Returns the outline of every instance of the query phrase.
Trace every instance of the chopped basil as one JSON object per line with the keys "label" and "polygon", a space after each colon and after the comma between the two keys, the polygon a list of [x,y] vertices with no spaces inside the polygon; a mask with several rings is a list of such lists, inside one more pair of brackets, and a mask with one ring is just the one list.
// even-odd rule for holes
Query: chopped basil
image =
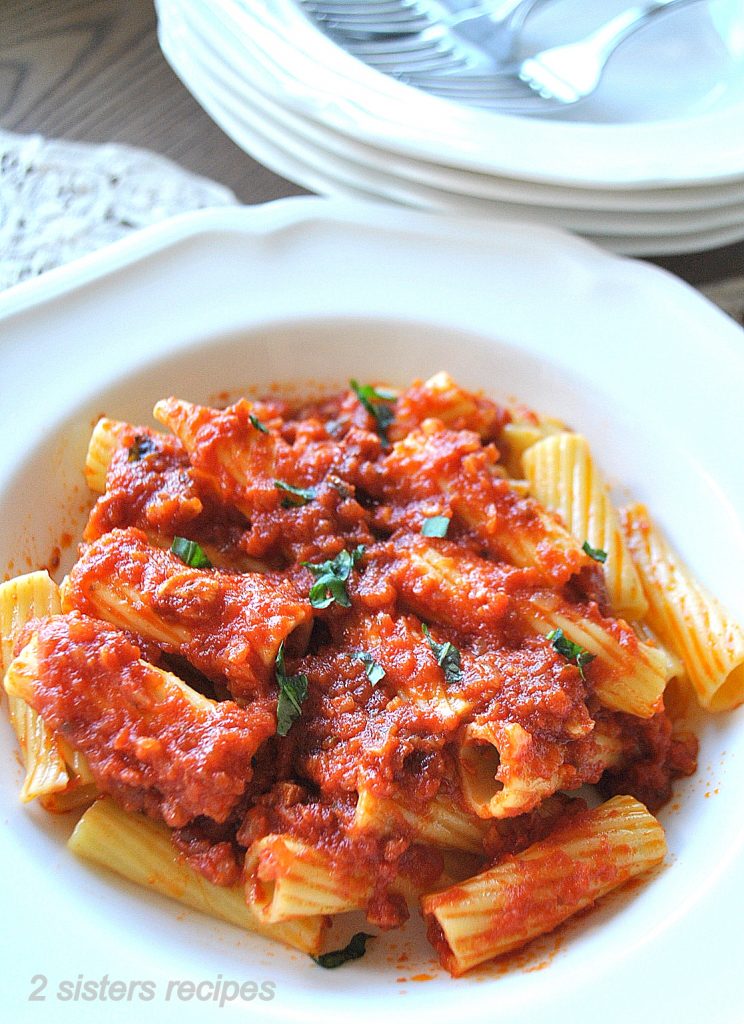
{"label": "chopped basil", "polygon": [[135,462],[139,461],[146,456],[158,450],[156,445],[153,439],[146,435],[135,435],[134,443],[128,449],[128,462]]}
{"label": "chopped basil", "polygon": [[385,677],[385,670],[374,658],[370,653],[363,651],[357,651],[351,655],[352,659],[360,662],[364,664],[367,677],[373,687]]}
{"label": "chopped basil", "polygon": [[293,723],[302,714],[302,704],[307,697],[308,681],[306,674],[298,674],[291,676],[286,675],[284,655],[284,641],[279,647],[275,662],[275,674],[277,683],[279,687],[279,696],[277,706],[277,734],[283,737],[287,735]]}
{"label": "chopped basil", "polygon": [[333,559],[317,564],[305,562],[300,563],[309,569],[315,577],[315,582],[312,586],[309,593],[309,599],[312,606],[318,609],[324,609],[334,602],[343,607],[350,607],[350,602],[346,588],[346,583],[352,570],[364,553],[364,546],[359,545],[351,552],[343,550]]}
{"label": "chopped basil", "polygon": [[439,645],[432,639],[427,625],[422,622],[422,630],[433,653],[437,663],[442,669],[447,683],[459,682],[462,676],[460,651],[449,641]]}
{"label": "chopped basil", "polygon": [[551,643],[555,651],[578,668],[582,679],[586,680],[584,669],[596,656],[567,638],[561,629],[554,629],[547,634],[547,638]]}
{"label": "chopped basil", "polygon": [[344,582],[336,577],[330,575],[319,578],[312,586],[309,592],[309,599],[312,606],[317,609],[323,609],[328,607],[334,602],[342,607],[350,607],[351,603]]}
{"label": "chopped basil", "polygon": [[421,529],[422,536],[431,537],[442,538],[446,537],[450,522],[450,519],[445,516],[439,515],[426,518],[423,523]]}
{"label": "chopped basil", "polygon": [[601,563],[605,563],[607,556],[607,552],[601,549],[592,547],[586,539],[582,546],[583,551],[590,557],[596,561]]}
{"label": "chopped basil", "polygon": [[249,419],[253,427],[263,433],[268,435],[269,431],[268,429],[253,413],[249,413]]}
{"label": "chopped basil", "polygon": [[299,488],[280,480],[274,479],[274,487],[288,495],[281,503],[283,508],[291,508],[304,506],[317,497],[317,491],[313,488]]}
{"label": "chopped basil", "polygon": [[364,408],[375,419],[377,432],[384,442],[387,443],[387,429],[395,418],[394,410],[384,403],[395,401],[397,397],[395,393],[387,389],[376,388],[370,385],[361,385],[353,379],[349,382],[351,388]]}
{"label": "chopped basil", "polygon": [[359,932],[352,937],[346,947],[311,958],[320,966],[327,969],[337,968],[347,962],[361,958],[365,954],[367,941],[375,937],[367,933]]}
{"label": "chopped basil", "polygon": [[196,542],[182,537],[176,536],[173,541],[170,550],[174,554],[189,567],[196,568],[211,568],[212,564],[200,545]]}

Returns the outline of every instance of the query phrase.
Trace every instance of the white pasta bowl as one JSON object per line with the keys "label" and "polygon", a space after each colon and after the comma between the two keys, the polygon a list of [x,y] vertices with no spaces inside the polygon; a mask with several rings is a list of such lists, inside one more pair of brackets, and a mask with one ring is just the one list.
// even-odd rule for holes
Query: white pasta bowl
{"label": "white pasta bowl", "polygon": [[[742,432],[741,386],[744,381],[744,334],[693,291],[659,270],[608,255],[554,230],[508,224],[493,228],[371,206],[302,199],[251,210],[215,211],[179,218],[0,297],[4,373],[0,387],[7,436],[0,452],[0,564],[8,576],[61,559],[61,570],[72,561],[88,505],[81,469],[90,428],[99,414],[147,423],[155,400],[171,393],[201,403],[224,392],[333,389],[353,377],[401,384],[441,369],[497,398],[518,397],[529,405],[562,418],[588,436],[603,470],[622,495],[646,501],[691,568],[742,619],[741,567],[744,563],[744,483],[735,449]],[[503,1024],[675,1019],[681,1024],[708,1019],[713,998],[717,1024],[740,1020],[738,977],[730,962],[744,902],[744,879],[738,866],[744,842],[740,795],[744,790],[743,711],[699,720],[699,773],[676,786],[674,801],[661,812],[671,850],[665,866],[643,886],[608,902],[533,949],[507,971],[492,965],[456,981],[436,966],[419,921],[372,944],[366,957],[335,972],[321,971],[308,958],[207,919],[76,860],[63,846],[75,821],[17,803],[21,772],[10,727],[3,716],[1,853],[9,933],[3,1001],[29,1020],[53,1007],[56,1019],[99,1019],[117,1007],[73,998],[77,979],[153,980],[153,1001],[123,1001],[129,1014],[204,1020],[220,1002],[166,995],[169,981],[273,981],[275,999],[228,1005],[275,1020],[377,1019],[406,1011],[437,1021],[486,1014]]]}

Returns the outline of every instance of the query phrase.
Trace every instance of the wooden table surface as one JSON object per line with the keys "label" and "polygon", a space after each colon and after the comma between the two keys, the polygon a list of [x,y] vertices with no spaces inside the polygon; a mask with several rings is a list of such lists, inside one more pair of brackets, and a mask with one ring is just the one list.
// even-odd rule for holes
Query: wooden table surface
{"label": "wooden table surface", "polygon": [[[209,118],[175,76],[159,51],[156,35],[156,20],[151,0],[0,0],[0,129],[96,143],[119,142],[146,148],[171,158],[185,167],[229,186],[243,203],[252,204],[305,192],[302,188],[280,177],[244,154]],[[691,282],[699,283],[744,273],[744,242],[706,253],[662,258],[653,261]]]}

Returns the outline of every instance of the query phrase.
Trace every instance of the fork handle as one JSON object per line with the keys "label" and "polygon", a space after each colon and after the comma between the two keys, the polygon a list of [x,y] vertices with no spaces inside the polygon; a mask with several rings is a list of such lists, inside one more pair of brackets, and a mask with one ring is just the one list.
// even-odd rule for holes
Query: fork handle
{"label": "fork handle", "polygon": [[455,9],[452,14],[447,20],[447,24],[453,27],[470,21],[482,19],[484,21],[494,20],[499,23],[508,23],[511,29],[518,30],[533,11],[551,1],[549,0],[499,0],[480,0],[480,2],[471,2],[460,8]]}
{"label": "fork handle", "polygon": [[608,57],[621,42],[659,15],[701,1],[699,0],[651,0],[651,2],[640,4],[630,8],[608,21],[588,37],[596,43],[601,52],[603,57]]}
{"label": "fork handle", "polygon": [[464,5],[456,9],[446,20],[447,25],[454,28],[462,26],[466,27],[466,34],[476,26],[489,26],[496,29],[495,37],[489,38],[488,31],[480,41],[487,41],[490,55],[500,63],[505,64],[513,54],[518,36],[529,16],[539,8],[548,4],[553,0],[464,0]]}

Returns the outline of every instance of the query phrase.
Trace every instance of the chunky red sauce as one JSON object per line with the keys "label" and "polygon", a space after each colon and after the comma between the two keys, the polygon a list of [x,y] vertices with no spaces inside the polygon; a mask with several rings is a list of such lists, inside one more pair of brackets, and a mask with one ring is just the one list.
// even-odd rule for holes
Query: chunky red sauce
{"label": "chunky red sauce", "polygon": [[263,699],[242,708],[231,701],[194,706],[181,690],[141,657],[142,651],[133,637],[77,612],[30,624],[38,644],[39,669],[32,704],[50,727],[85,755],[97,784],[130,810],[139,810],[161,818],[173,827],[181,826],[201,815],[223,822],[229,817],[252,774],[252,759],[259,747],[274,732],[273,702]]}
{"label": "chunky red sauce", "polygon": [[90,615],[110,616],[113,593],[118,605],[141,616],[138,629],[165,649],[178,652],[215,682],[222,682],[231,695],[242,700],[275,694],[274,663],[280,642],[289,640],[297,630],[306,640],[311,626],[312,608],[289,581],[274,573],[244,573],[210,572],[188,567],[175,555],[150,544],[145,534],[136,528],[114,529],[86,547],[71,573],[66,591],[68,604]]}
{"label": "chunky red sauce", "polygon": [[[406,917],[400,879],[433,885],[443,868],[440,855],[400,824],[361,834],[355,825],[357,794],[361,790],[423,812],[439,794],[464,807],[457,759],[463,741],[502,750],[493,789],[521,780],[539,784],[536,796],[484,827],[482,863],[488,863],[543,837],[573,804],[551,793],[601,781],[606,790],[636,793],[653,807],[669,796],[670,778],[694,768],[694,746],[673,734],[663,710],[646,722],[601,708],[594,687],[617,670],[597,659],[582,673],[529,624],[536,603],[580,614],[614,635],[628,665],[637,657],[638,641],[628,624],[609,618],[600,570],[573,540],[556,540],[556,520],[505,480],[499,452],[508,411],[447,381],[436,390],[417,381],[387,408],[394,415],[386,433],[352,392],[297,410],[278,402],[239,403],[219,411],[172,399],[158,405],[157,416],[178,438],[125,426],[64,595],[67,615],[38,624],[40,670],[34,705],[51,726],[86,755],[100,790],[173,826],[176,846],[217,884],[234,884],[250,842],[280,832],[324,850],[341,884],[363,872],[372,880],[367,907],[370,921],[392,927]],[[214,703],[196,707],[178,689],[156,695],[145,643],[186,660]],[[347,600],[313,608],[308,597],[317,577],[303,562],[319,563],[362,546],[364,550],[342,584]],[[286,736],[276,736],[279,689],[275,660],[283,643],[286,676],[306,675],[307,697]],[[203,544],[216,568],[190,568],[168,550],[175,535]],[[448,678],[436,655],[449,643],[458,653],[457,679]],[[422,525],[436,515],[449,519],[446,538],[422,536]],[[600,730],[620,751],[610,773],[597,737]],[[264,874],[282,869],[266,860]]]}

